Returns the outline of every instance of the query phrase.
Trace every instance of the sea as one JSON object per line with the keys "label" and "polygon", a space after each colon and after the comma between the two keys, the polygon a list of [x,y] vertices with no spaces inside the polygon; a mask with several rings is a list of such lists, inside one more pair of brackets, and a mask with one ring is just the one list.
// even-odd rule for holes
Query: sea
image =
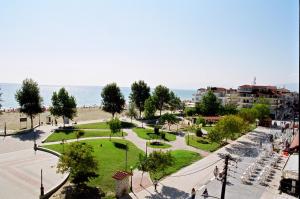
{"label": "sea", "polygon": [[[64,87],[70,94],[76,98],[77,107],[92,106],[100,106],[101,102],[101,93],[103,86],[68,86],[46,85],[39,85],[40,90],[40,94],[43,99],[43,106],[48,107],[51,105],[51,98],[54,91],[58,91],[60,88]],[[17,90],[21,88],[21,84],[4,83],[0,83],[0,93],[2,93],[1,99],[2,109],[7,109],[18,108],[19,106],[15,98],[15,94]],[[197,91],[195,90],[171,89],[181,100],[191,100],[193,94]],[[129,96],[131,92],[130,87],[120,87],[121,91],[125,98],[127,104],[129,101]],[[153,90],[151,88],[151,93]]]}

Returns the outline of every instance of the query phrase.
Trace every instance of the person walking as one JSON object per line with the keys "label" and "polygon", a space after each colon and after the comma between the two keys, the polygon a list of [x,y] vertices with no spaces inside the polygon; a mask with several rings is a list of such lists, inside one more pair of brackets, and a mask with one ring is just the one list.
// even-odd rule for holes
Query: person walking
{"label": "person walking", "polygon": [[156,179],[154,179],[154,182],[153,182],[156,193],[157,191],[157,187],[158,183]]}
{"label": "person walking", "polygon": [[195,199],[196,193],[195,189],[193,188],[192,187],[191,198],[191,199]]}
{"label": "person walking", "polygon": [[217,166],[216,166],[213,172],[214,172],[214,175],[216,179],[217,179],[219,172],[219,170]]}
{"label": "person walking", "polygon": [[202,194],[202,197],[203,195],[205,199],[206,198],[208,197],[208,192],[206,187],[204,191]]}

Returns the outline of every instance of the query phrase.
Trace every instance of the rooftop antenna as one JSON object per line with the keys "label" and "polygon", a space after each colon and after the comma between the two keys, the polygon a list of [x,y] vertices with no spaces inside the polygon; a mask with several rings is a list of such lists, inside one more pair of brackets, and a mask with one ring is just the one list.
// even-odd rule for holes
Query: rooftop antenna
{"label": "rooftop antenna", "polygon": [[254,85],[256,85],[256,77],[254,77],[253,84]]}

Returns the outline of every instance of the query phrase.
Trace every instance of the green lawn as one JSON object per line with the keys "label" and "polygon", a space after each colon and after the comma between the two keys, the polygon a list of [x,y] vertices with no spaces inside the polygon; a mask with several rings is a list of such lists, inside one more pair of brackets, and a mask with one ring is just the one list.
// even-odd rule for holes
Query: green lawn
{"label": "green lawn", "polygon": [[147,146],[153,148],[170,148],[171,146],[171,145],[161,142],[159,143],[161,144],[157,145],[152,142],[147,142]]}
{"label": "green lawn", "polygon": [[[56,131],[49,136],[45,141],[45,142],[49,142],[60,141],[63,139],[67,140],[72,139],[76,139],[77,137],[77,132],[82,132],[78,135],[80,135],[80,138],[89,137],[109,137],[110,135],[113,137],[121,137],[122,135],[122,133],[120,132],[112,135],[110,130],[102,130],[98,129],[93,130],[93,129],[91,130],[60,130]],[[123,134],[125,136],[127,135],[124,131]]]}
{"label": "green lawn", "polygon": [[162,171],[154,173],[150,173],[151,178],[154,179],[154,178],[159,179],[163,178],[163,177],[171,174],[174,173],[182,168],[191,164],[196,161],[201,159],[201,157],[198,153],[190,151],[184,150],[173,150],[175,151],[171,151],[171,153],[174,158],[174,165],[166,169],[164,173]]}
{"label": "green lawn", "polygon": [[[154,139],[159,139],[160,137],[155,134],[153,129],[140,128],[136,127],[137,128],[133,128],[133,130],[138,136],[139,137],[143,139],[149,140]],[[176,140],[176,135],[170,133],[164,132],[166,133],[165,140],[166,141],[172,141]]]}
{"label": "green lawn", "polygon": [[[110,142],[109,139],[102,139],[100,140],[93,140],[81,141],[93,146],[94,150],[94,155],[98,161],[99,165],[99,169],[98,174],[100,175],[88,184],[92,186],[97,186],[101,188],[107,195],[114,196],[115,185],[115,181],[112,177],[115,172],[119,170],[123,170],[125,169],[126,145],[124,144],[128,143],[128,171],[131,166],[135,166],[138,161],[139,154],[144,152],[139,149],[132,143],[128,141],[119,139],[113,139]],[[52,145],[44,146],[45,147],[61,153],[63,148],[61,144]],[[67,144],[64,146],[66,147],[69,145]],[[100,146],[102,143],[102,147]]]}
{"label": "green lawn", "polygon": [[201,150],[212,152],[220,148],[220,146],[219,144],[215,142],[211,142],[205,137],[198,137],[194,135],[188,135],[190,136],[185,136],[186,142],[187,144],[189,138],[189,145],[194,147],[196,148],[203,149]]}
{"label": "green lawn", "polygon": [[[96,122],[98,123],[93,123],[83,124],[75,125],[75,128],[78,129],[109,129],[109,124],[108,126],[107,122]],[[127,122],[123,122],[123,121],[121,122],[122,128],[131,128],[135,126],[134,124]]]}

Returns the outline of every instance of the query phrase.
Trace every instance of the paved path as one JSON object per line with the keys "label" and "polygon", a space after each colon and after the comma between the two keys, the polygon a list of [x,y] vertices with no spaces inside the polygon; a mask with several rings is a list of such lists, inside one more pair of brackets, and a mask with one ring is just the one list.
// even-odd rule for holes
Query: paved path
{"label": "paved path", "polygon": [[53,127],[49,126],[42,126],[36,129],[36,134],[33,132],[17,135],[8,136],[4,137],[0,137],[0,183],[1,189],[0,194],[0,198],[11,199],[35,199],[39,197],[40,191],[40,170],[43,169],[43,184],[46,192],[53,187],[63,179],[64,175],[56,173],[56,166],[59,158],[49,153],[39,151],[35,152],[33,149],[34,143],[34,136],[36,135],[37,140],[37,144],[41,143],[42,139],[50,134]]}

